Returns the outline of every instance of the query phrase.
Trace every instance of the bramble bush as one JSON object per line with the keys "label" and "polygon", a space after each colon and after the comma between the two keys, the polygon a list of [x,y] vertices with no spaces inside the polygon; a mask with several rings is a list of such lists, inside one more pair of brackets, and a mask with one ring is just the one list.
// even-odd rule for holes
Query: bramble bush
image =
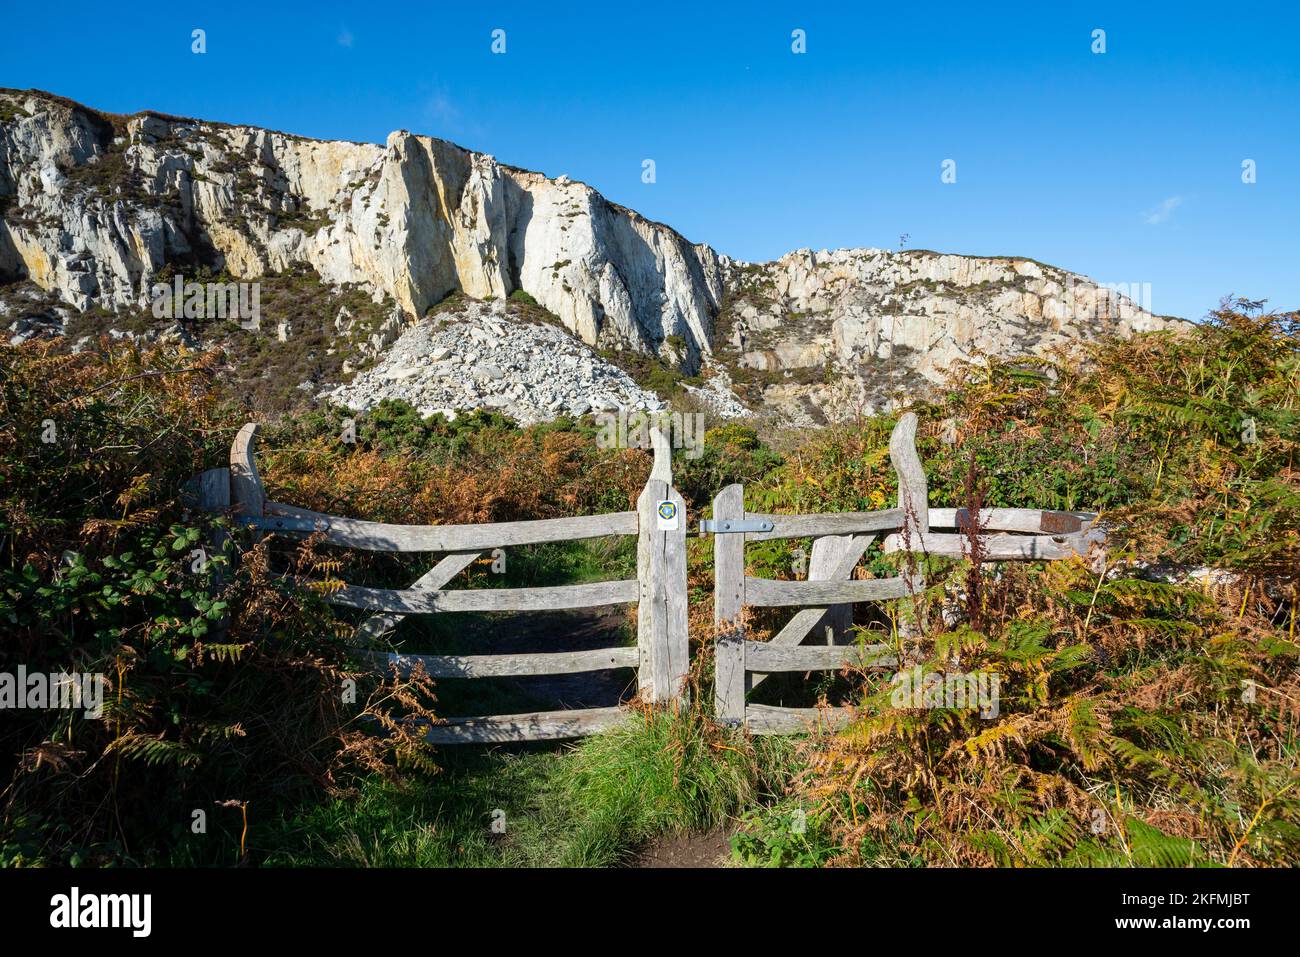
{"label": "bramble bush", "polygon": [[[219,356],[113,349],[106,356],[58,354],[45,345],[0,348],[0,570],[1,672],[102,674],[106,687],[103,717],[93,720],[76,711],[6,710],[0,716],[0,772],[4,779],[0,858],[8,864],[146,862],[175,859],[212,862],[223,844],[193,832],[194,811],[202,811],[214,833],[241,834],[246,815],[291,799],[346,787],[350,773],[431,765],[422,745],[397,718],[426,712],[432,700],[426,679],[382,680],[359,675],[350,665],[343,631],[317,594],[289,586],[277,567],[328,579],[334,564],[307,541],[273,563],[271,542],[255,544],[226,517],[197,512],[185,484],[205,468],[222,463],[238,420],[215,407],[211,388]],[[343,700],[344,679],[359,681],[356,705]],[[223,537],[245,552],[236,566],[233,549],[216,547]],[[367,718],[389,732],[379,736],[362,731]]]}

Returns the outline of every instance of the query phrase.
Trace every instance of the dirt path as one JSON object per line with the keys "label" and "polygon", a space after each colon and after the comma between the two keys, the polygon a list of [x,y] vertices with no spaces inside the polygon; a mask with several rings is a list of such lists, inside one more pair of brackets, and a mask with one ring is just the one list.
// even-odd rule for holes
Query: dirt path
{"label": "dirt path", "polygon": [[705,833],[669,836],[656,841],[643,850],[632,866],[639,868],[710,868],[726,866],[730,859],[729,833],[722,829],[716,829]]}
{"label": "dirt path", "polygon": [[[627,612],[617,606],[568,611],[531,612],[494,616],[476,621],[469,625],[469,633],[485,653],[500,654],[580,651],[625,646],[628,642]],[[574,709],[613,706],[631,698],[636,693],[636,675],[632,669],[609,669],[571,674],[521,677],[508,680],[509,684],[535,703],[538,709]]]}

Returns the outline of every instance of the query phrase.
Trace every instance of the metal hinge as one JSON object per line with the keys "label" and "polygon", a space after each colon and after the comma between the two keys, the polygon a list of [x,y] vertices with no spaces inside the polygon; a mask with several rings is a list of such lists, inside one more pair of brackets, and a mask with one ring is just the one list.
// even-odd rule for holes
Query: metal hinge
{"label": "metal hinge", "polygon": [[713,534],[759,532],[771,532],[775,526],[771,520],[750,519],[742,520],[714,520],[702,519],[699,525],[699,534]]}
{"label": "metal hinge", "polygon": [[1040,530],[1045,533],[1055,535],[1068,534],[1082,530],[1083,522],[1078,516],[1064,512],[1052,511],[1042,511],[1040,521]]}
{"label": "metal hinge", "polygon": [[326,531],[330,528],[328,520],[321,518],[312,519],[283,517],[243,517],[242,522],[248,526],[265,530],[311,534],[309,533]]}

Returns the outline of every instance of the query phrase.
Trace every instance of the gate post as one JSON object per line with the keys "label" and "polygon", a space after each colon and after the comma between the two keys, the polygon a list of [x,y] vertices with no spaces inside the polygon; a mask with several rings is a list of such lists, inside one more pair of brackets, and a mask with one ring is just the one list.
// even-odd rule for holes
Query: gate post
{"label": "gate post", "polygon": [[[716,634],[715,653],[715,717],[721,723],[738,726],[743,725],[745,713],[746,675],[744,657],[744,629],[742,621],[745,567],[744,554],[745,534],[741,533],[714,534],[714,622]],[[723,489],[715,498],[713,504],[713,520],[744,520],[744,485],[734,484]]]}
{"label": "gate post", "polygon": [[[929,534],[928,483],[915,443],[918,421],[916,414],[910,411],[903,414],[894,427],[890,440],[890,457],[898,478],[898,506],[904,512],[900,538],[903,548],[908,553],[904,557],[905,565],[899,572],[908,582],[909,596],[904,604],[915,614],[917,607],[917,594],[924,590],[924,580],[917,567],[915,555],[925,553]],[[916,621],[908,622],[900,615],[896,626],[900,637],[913,637],[918,629]]]}
{"label": "gate post", "polygon": [[265,495],[255,461],[256,442],[259,429],[256,423],[249,423],[241,428],[232,445],[230,459],[230,475],[231,503],[239,515],[256,519],[264,517]]}
{"label": "gate post", "polygon": [[[204,471],[198,478],[198,508],[205,512],[225,512],[231,507],[231,481],[229,468],[217,468]],[[220,555],[233,562],[233,548],[227,549],[230,539],[224,531],[217,530],[205,544],[213,556]],[[214,595],[218,594],[226,583],[227,574],[217,565],[211,580]],[[222,641],[229,628],[229,615],[224,615],[214,627],[213,640]]]}
{"label": "gate post", "polygon": [[925,537],[929,534],[928,487],[926,476],[915,445],[918,420],[914,412],[906,412],[899,420],[893,430],[890,440],[890,457],[898,478],[898,506],[905,512],[901,535],[904,546],[907,550],[923,551]]}
{"label": "gate post", "polygon": [[654,469],[637,502],[638,522],[637,574],[639,585],[637,626],[639,655],[638,688],[642,700],[651,703],[662,703],[680,699],[689,668],[689,653],[687,627],[686,512],[684,498],[671,486],[671,453],[667,440],[657,428],[650,432],[654,449]]}

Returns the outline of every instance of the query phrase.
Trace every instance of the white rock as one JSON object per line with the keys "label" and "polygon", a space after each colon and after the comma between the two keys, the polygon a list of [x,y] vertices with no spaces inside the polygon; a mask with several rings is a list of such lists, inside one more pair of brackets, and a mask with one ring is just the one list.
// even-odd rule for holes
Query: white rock
{"label": "white rock", "polygon": [[[15,183],[22,222],[11,222],[12,243],[0,250],[0,270],[20,262],[33,280],[76,306],[135,307],[162,266],[193,253],[190,237],[216,248],[229,272],[244,279],[306,263],[331,283],[355,283],[392,299],[404,313],[418,317],[452,291],[503,301],[514,289],[524,289],[589,344],[601,335],[642,349],[677,333],[705,352],[722,291],[726,258],[609,202],[586,185],[500,165],[491,157],[439,140],[396,131],[384,145],[311,140],[263,130],[141,115],[128,120],[125,153],[152,201],[140,203],[84,195],[58,168],[97,161],[112,147],[86,113],[39,94],[0,94],[26,113],[5,124],[0,181]],[[313,233],[246,214],[249,200],[274,210],[295,211],[319,218],[323,225]],[[239,185],[238,173],[251,173],[256,185],[252,192]],[[495,302],[486,312],[498,315],[505,303]],[[74,258],[87,253],[84,270]],[[171,195],[175,203],[153,202]]]}
{"label": "white rock", "polygon": [[[739,263],[608,201],[585,184],[510,167],[442,140],[395,131],[384,145],[319,141],[259,129],[143,115],[129,117],[122,142],[89,112],[43,94],[8,91],[0,104],[13,108],[0,132],[0,186],[16,194],[0,235],[0,273],[22,275],[76,308],[142,308],[160,271],[215,249],[219,266],[243,281],[307,265],[329,284],[353,283],[394,309],[377,328],[365,327],[364,362],[394,355],[409,323],[457,290],[479,301],[441,315],[431,329],[474,323],[407,356],[374,392],[412,380],[401,370],[450,360],[444,378],[467,377],[483,352],[532,388],[546,384],[567,409],[595,398],[635,405],[650,398],[620,388],[622,372],[543,333],[519,336],[505,299],[516,289],[525,290],[583,342],[605,348],[659,350],[690,373],[713,366],[715,322],[726,292],[742,291],[729,338],[752,369],[805,373],[765,392],[765,400],[796,423],[810,404],[830,418],[846,418],[898,391],[910,394],[941,381],[952,363],[978,355],[1043,355],[1057,345],[1110,333],[1126,335],[1170,326],[1141,303],[1110,293],[1090,279],[1024,259],[969,257],[908,250],[798,250],[760,267]],[[97,192],[63,170],[107,161],[128,165],[139,180],[142,199]],[[710,407],[740,415],[743,407],[726,387],[706,390]],[[352,340],[362,332],[350,310],[340,307],[331,324]],[[521,417],[547,413],[527,397],[516,404]],[[477,388],[448,386],[444,394],[477,396]],[[312,231],[284,220],[305,216],[320,226]],[[833,382],[811,381],[829,362]],[[248,215],[253,206],[282,212],[272,216]]]}

